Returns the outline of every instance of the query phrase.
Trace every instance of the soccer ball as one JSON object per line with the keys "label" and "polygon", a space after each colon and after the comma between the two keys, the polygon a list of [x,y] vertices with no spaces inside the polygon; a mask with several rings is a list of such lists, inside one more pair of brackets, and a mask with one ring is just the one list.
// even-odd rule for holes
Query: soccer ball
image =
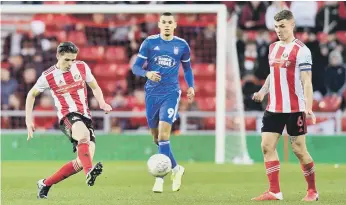
{"label": "soccer ball", "polygon": [[170,158],[163,154],[154,154],[148,159],[147,164],[148,170],[150,174],[156,177],[162,177],[168,174],[171,170],[171,162]]}

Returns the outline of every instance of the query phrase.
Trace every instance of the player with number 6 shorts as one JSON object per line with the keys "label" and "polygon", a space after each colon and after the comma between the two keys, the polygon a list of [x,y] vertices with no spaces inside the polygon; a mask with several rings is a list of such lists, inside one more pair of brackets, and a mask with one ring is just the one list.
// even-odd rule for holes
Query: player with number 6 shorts
{"label": "player with number 6 shorts", "polygon": [[269,53],[268,57],[270,68],[270,73],[260,91],[254,94],[253,100],[261,102],[264,96],[268,93],[268,105],[264,114],[262,122],[262,140],[261,145],[270,189],[259,196],[252,199],[257,201],[276,200],[283,200],[283,195],[280,188],[279,179],[280,164],[276,147],[285,127],[290,138],[292,149],[301,164],[301,168],[307,183],[307,195],[301,200],[306,201],[318,201],[318,194],[315,183],[315,167],[314,162],[307,149],[306,144],[306,136],[307,130],[306,117],[311,118],[314,124],[316,119],[312,109],[312,91],[313,93],[311,78],[312,59],[310,50],[306,45],[294,37],[294,32],[295,22],[292,12],[288,10],[282,10],[274,16],[275,31],[280,41],[272,43],[269,47]]}

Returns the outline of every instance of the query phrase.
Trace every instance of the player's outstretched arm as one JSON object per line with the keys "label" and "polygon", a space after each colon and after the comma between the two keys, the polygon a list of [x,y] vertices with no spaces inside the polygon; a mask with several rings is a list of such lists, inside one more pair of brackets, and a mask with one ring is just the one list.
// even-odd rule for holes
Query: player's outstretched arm
{"label": "player's outstretched arm", "polygon": [[32,113],[35,100],[36,96],[37,96],[41,93],[36,88],[32,88],[29,92],[26,98],[25,108],[26,116],[26,127],[27,125],[28,135],[27,140],[29,140],[33,137],[33,133],[35,130],[34,124],[33,121]]}
{"label": "player's outstretched arm", "polygon": [[312,112],[313,94],[312,78],[312,74],[311,71],[302,71],[301,74],[301,79],[303,86],[306,108],[306,114],[307,116],[312,118],[312,123],[315,124],[316,120],[314,113]]}
{"label": "player's outstretched arm", "polygon": [[93,94],[98,102],[101,109],[105,111],[106,114],[110,112],[112,109],[112,107],[108,104],[105,102],[104,98],[103,93],[100,87],[95,79],[92,80],[92,81],[88,83],[89,86],[92,90]]}
{"label": "player's outstretched arm", "polygon": [[252,99],[257,102],[262,102],[263,99],[265,95],[269,92],[270,82],[270,73],[267,77],[265,82],[261,89],[253,95]]}

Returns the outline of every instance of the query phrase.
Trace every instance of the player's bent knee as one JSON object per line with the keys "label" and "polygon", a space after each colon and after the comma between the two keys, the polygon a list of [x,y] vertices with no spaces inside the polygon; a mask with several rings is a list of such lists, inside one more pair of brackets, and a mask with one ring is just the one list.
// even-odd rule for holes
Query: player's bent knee
{"label": "player's bent knee", "polygon": [[274,145],[271,143],[264,142],[262,141],[261,145],[262,151],[264,155],[270,153],[274,152],[275,150],[275,145]]}
{"label": "player's bent knee", "polygon": [[303,157],[307,152],[306,148],[300,144],[295,144],[297,143],[293,144],[292,145],[292,150],[298,158]]}
{"label": "player's bent knee", "polygon": [[74,139],[80,143],[88,143],[90,140],[90,132],[83,122],[79,121],[77,122],[75,122],[72,126],[72,135],[73,139]]}

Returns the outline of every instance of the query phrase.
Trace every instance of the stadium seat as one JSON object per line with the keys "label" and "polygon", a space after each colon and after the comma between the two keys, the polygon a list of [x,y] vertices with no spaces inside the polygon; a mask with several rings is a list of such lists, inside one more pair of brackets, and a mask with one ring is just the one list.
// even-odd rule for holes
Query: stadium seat
{"label": "stadium seat", "polygon": [[275,32],[270,32],[269,35],[270,33],[270,38],[272,42],[278,41],[277,40],[277,36]]}
{"label": "stadium seat", "polygon": [[127,90],[127,84],[126,80],[118,80],[120,81],[112,80],[104,80],[102,81],[98,81],[98,83],[102,90],[105,96],[109,96],[114,95],[117,89],[121,89],[125,91]]}
{"label": "stadium seat", "polygon": [[72,25],[73,21],[73,17],[70,16],[72,15],[64,14],[36,14],[33,16],[33,20],[38,20],[44,22],[46,25],[46,30],[48,30],[51,28],[56,28],[61,26],[65,26],[68,24]]}
{"label": "stadium seat", "polygon": [[1,62],[1,68],[4,69],[9,69],[10,68],[10,64],[7,62]]}
{"label": "stadium seat", "polygon": [[67,35],[65,31],[61,30],[57,31],[53,30],[46,30],[44,35],[47,37],[56,37],[60,43],[61,42],[66,41],[67,37]]}
{"label": "stadium seat", "polygon": [[205,111],[215,111],[216,107],[215,106],[215,99],[216,101],[215,97],[210,97],[206,98],[196,98],[196,101],[198,106],[200,110]]}
{"label": "stadium seat", "polygon": [[304,43],[308,41],[308,34],[305,32],[297,32],[295,35],[297,39],[298,39]]}
{"label": "stadium seat", "polygon": [[95,76],[98,80],[108,79],[111,80],[122,79],[126,78],[127,73],[129,69],[129,65],[127,64],[118,64],[113,63],[109,64],[96,64],[92,70]]}
{"label": "stadium seat", "polygon": [[328,41],[328,34],[321,32],[320,31],[317,35],[317,38],[320,43],[327,43]]}
{"label": "stadium seat", "polygon": [[67,40],[73,42],[77,45],[79,46],[84,45],[88,44],[87,43],[87,39],[85,33],[82,31],[72,31],[68,33],[68,35]]}
{"label": "stadium seat", "polygon": [[[329,118],[327,117],[316,117],[316,124],[319,123],[329,120]],[[311,118],[307,118],[306,120],[306,124],[308,125],[312,125],[312,119]]]}
{"label": "stadium seat", "polygon": [[202,87],[200,91],[199,91],[201,95],[204,95],[210,97],[214,97],[216,94],[216,82],[213,80],[209,81],[207,81],[199,83],[200,86],[201,84],[201,88]]}
{"label": "stadium seat", "polygon": [[215,124],[216,122],[215,117],[208,117],[203,120],[204,125],[204,129],[209,130],[215,130]]}
{"label": "stadium seat", "polygon": [[245,127],[247,131],[256,131],[256,117],[246,117],[245,120]]}
{"label": "stadium seat", "polygon": [[216,23],[216,15],[214,14],[200,14],[199,18],[201,22],[207,22],[212,23],[210,24]]}
{"label": "stadium seat", "polygon": [[[135,127],[140,127],[147,126],[147,121],[146,117],[132,117],[131,116],[130,121],[131,126],[137,128]],[[140,112],[145,111],[145,104],[137,103],[137,101],[136,101],[133,108],[132,107],[132,112]]]}
{"label": "stadium seat", "polygon": [[193,72],[196,79],[202,79],[215,80],[216,78],[216,69],[214,64],[194,64],[192,70],[193,68]]}
{"label": "stadium seat", "polygon": [[258,32],[256,31],[248,31],[246,32],[247,38],[249,41],[256,41],[257,35],[258,37]]}
{"label": "stadium seat", "polygon": [[319,111],[319,102],[317,100],[313,100],[312,110],[315,111]]}
{"label": "stadium seat", "polygon": [[342,118],[342,131],[345,132],[346,130],[346,118],[344,118],[346,117]]}
{"label": "stadium seat", "polygon": [[56,5],[61,4],[76,4],[76,2],[74,1],[43,1],[45,5],[46,4],[52,4]]}
{"label": "stadium seat", "polygon": [[106,96],[105,94],[104,98],[106,103],[111,104],[112,100],[113,100],[113,96],[111,95]]}
{"label": "stadium seat", "polygon": [[105,57],[106,60],[111,62],[124,63],[128,63],[128,58],[127,51],[125,47],[117,46],[115,47],[108,47],[106,48]]}
{"label": "stadium seat", "polygon": [[133,107],[134,108],[136,104],[136,98],[133,96],[127,96],[126,101],[127,99],[127,105],[126,105],[131,111]]}
{"label": "stadium seat", "polygon": [[88,61],[99,61],[103,59],[105,48],[101,46],[92,46],[90,47],[81,47],[79,53],[79,58]]}
{"label": "stadium seat", "polygon": [[344,31],[339,31],[337,32],[336,33],[336,37],[338,40],[339,41],[344,44],[346,45],[346,32]]}
{"label": "stadium seat", "polygon": [[339,96],[335,95],[330,95],[332,96],[327,96],[322,99],[319,104],[320,111],[325,112],[334,112],[341,108],[340,107],[342,100],[343,99]]}
{"label": "stadium seat", "polygon": [[102,80],[104,81],[98,81],[98,83],[102,90],[104,95],[109,96],[113,96],[117,85],[116,82],[108,81]]}

